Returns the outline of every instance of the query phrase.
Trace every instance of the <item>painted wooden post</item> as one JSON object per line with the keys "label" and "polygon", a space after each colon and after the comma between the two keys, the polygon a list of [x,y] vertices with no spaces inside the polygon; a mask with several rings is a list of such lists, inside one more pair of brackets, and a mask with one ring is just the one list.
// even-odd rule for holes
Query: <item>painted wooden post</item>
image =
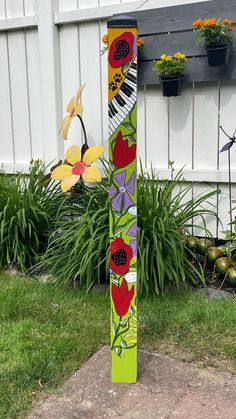
{"label": "painted wooden post", "polygon": [[137,252],[137,212],[136,155],[137,107],[137,23],[134,18],[126,16],[112,17],[108,22],[108,84],[109,100],[108,104],[109,122],[109,156],[111,165],[110,174],[110,270],[111,292],[111,346],[112,368],[112,382],[134,383],[137,379]]}

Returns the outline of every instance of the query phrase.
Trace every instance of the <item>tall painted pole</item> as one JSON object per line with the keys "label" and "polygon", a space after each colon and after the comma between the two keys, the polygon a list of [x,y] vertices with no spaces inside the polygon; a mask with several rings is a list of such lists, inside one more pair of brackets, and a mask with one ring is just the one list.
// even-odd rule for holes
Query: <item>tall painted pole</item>
{"label": "tall painted pole", "polygon": [[134,18],[127,16],[112,17],[108,22],[108,86],[109,98],[108,103],[109,127],[110,187],[109,191],[110,201],[110,272],[111,294],[111,336],[112,382],[135,383],[137,379],[137,194],[136,173],[137,169],[136,152],[137,110],[137,23]]}

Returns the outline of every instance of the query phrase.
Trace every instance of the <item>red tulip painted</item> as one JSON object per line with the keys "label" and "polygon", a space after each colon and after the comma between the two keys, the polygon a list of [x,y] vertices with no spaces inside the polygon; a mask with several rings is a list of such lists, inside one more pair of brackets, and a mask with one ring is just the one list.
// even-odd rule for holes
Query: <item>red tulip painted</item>
{"label": "red tulip painted", "polygon": [[129,307],[134,295],[134,285],[129,291],[127,282],[124,278],[120,287],[119,287],[113,283],[112,284],[112,297],[114,304],[115,310],[118,316],[121,316],[119,317],[125,316],[129,309]]}
{"label": "red tulip painted", "polygon": [[133,256],[133,252],[131,246],[126,244],[122,238],[117,238],[111,243],[110,250],[110,266],[113,272],[114,272],[119,275],[123,275],[124,274],[128,271],[130,264],[130,262]]}
{"label": "red tulip painted", "polygon": [[136,157],[136,148],[137,148],[136,144],[133,144],[133,145],[129,147],[129,143],[127,139],[124,140],[121,131],[119,131],[115,140],[115,142],[113,154],[113,162],[117,168],[122,168],[127,166],[132,162],[133,162]]}

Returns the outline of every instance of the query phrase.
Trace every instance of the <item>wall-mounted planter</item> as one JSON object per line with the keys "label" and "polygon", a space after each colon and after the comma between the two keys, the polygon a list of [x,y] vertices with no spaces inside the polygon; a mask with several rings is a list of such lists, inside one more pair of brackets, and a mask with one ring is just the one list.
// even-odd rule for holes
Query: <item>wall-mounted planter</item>
{"label": "wall-mounted planter", "polygon": [[160,80],[162,89],[163,96],[168,97],[176,96],[180,96],[181,95],[181,91],[182,85],[183,75],[179,75],[175,74],[177,75],[164,75],[160,76]]}
{"label": "wall-mounted planter", "polygon": [[219,44],[215,45],[210,45],[206,46],[207,55],[208,61],[209,66],[214,67],[218,67],[224,65],[228,65],[229,56],[230,50],[230,48],[228,44]]}

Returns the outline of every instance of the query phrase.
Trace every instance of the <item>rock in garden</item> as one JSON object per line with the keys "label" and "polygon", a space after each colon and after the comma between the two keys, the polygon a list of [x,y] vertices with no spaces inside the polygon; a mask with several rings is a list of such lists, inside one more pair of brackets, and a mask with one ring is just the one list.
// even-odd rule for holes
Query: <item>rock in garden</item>
{"label": "rock in garden", "polygon": [[231,292],[217,289],[215,288],[201,288],[197,290],[197,294],[198,293],[203,296],[210,299],[230,299],[234,298],[234,296]]}

